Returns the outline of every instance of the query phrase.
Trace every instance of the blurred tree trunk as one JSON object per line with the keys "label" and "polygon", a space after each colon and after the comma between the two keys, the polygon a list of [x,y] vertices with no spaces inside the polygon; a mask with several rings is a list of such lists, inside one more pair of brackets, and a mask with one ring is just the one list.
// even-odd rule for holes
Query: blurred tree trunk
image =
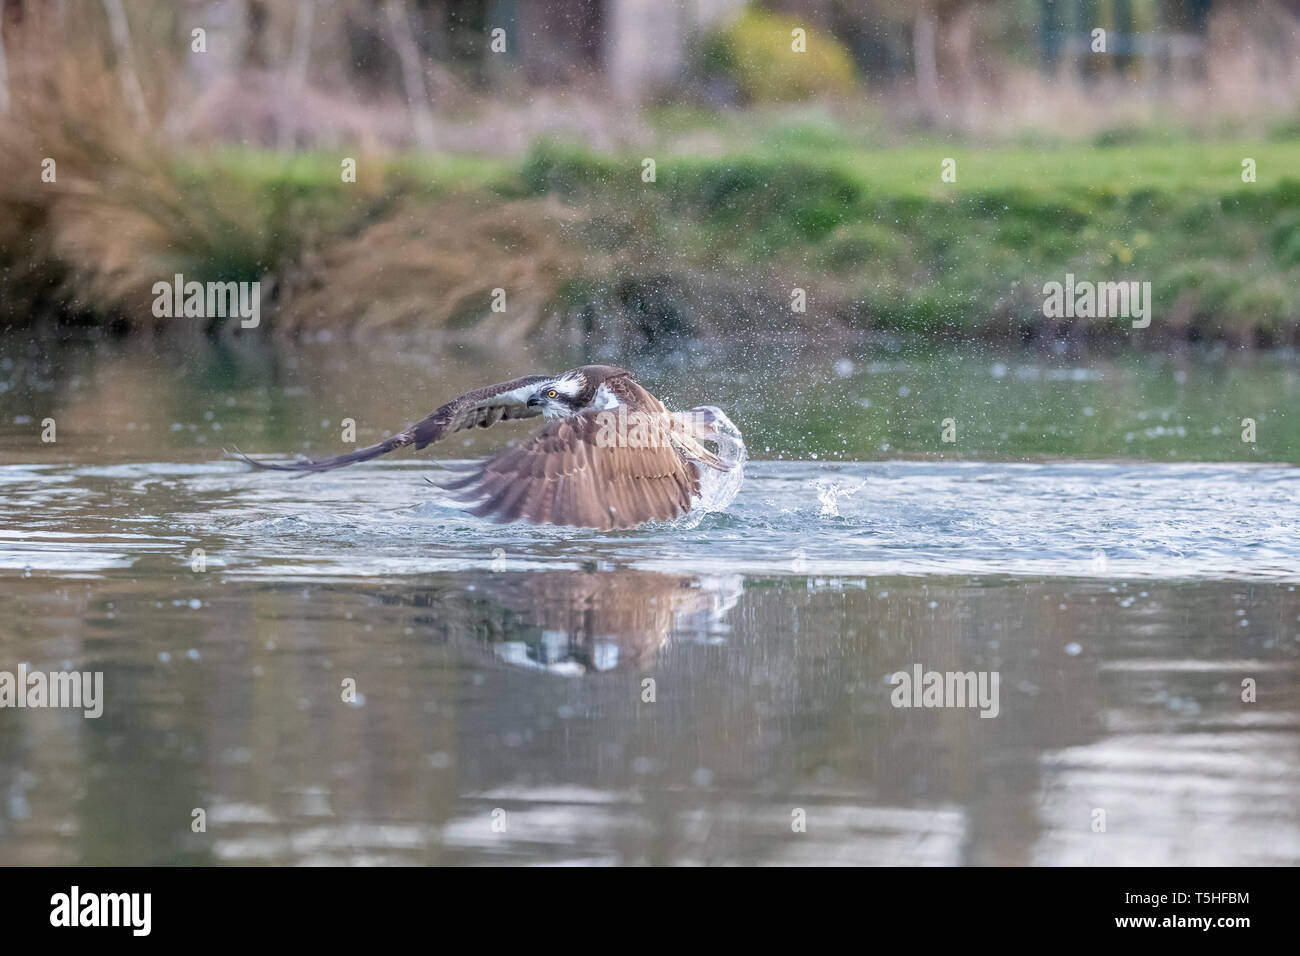
{"label": "blurred tree trunk", "polygon": [[243,30],[242,48],[239,59],[240,66],[252,66],[256,68],[265,68],[269,65],[266,50],[266,27],[269,14],[264,0],[245,0],[242,20]]}
{"label": "blurred tree trunk", "polygon": [[108,19],[116,56],[116,68],[126,104],[134,116],[139,129],[147,130],[150,124],[143,91],[132,58],[129,26],[121,0],[102,0]]}
{"label": "blurred tree trunk", "polygon": [[916,11],[913,31],[914,65],[919,102],[923,113],[928,119],[936,119],[940,110],[940,96],[936,54],[936,16],[931,9],[921,5]]}
{"label": "blurred tree trunk", "polygon": [[7,115],[10,110],[10,98],[8,80],[8,73],[4,42],[4,25],[3,8],[0,4],[0,115]]}
{"label": "blurred tree trunk", "polygon": [[975,59],[972,52],[979,21],[978,7],[991,4],[991,0],[927,0],[916,3],[912,30],[913,62],[918,99],[922,114],[930,121],[937,122],[944,113],[940,74],[941,68],[949,89],[962,93],[970,92],[977,78]]}
{"label": "blurred tree trunk", "polygon": [[404,4],[401,0],[384,0],[384,8],[394,45],[399,57],[408,104],[410,111],[417,145],[423,149],[433,149],[435,142],[433,121],[425,87],[419,52]]}
{"label": "blurred tree trunk", "polygon": [[297,0],[291,41],[286,61],[285,76],[288,95],[279,96],[280,114],[277,118],[277,144],[280,149],[287,149],[294,145],[296,134],[293,118],[288,112],[298,109],[301,102],[301,94],[306,85],[315,13],[315,0]]}
{"label": "blurred tree trunk", "polygon": [[303,87],[306,82],[315,13],[315,0],[298,0],[294,25],[291,48],[286,72],[289,83],[296,89]]}
{"label": "blurred tree trunk", "polygon": [[977,4],[971,3],[956,8],[945,26],[943,39],[947,57],[947,61],[951,68],[951,78],[955,78],[958,90],[971,91],[978,78],[973,51],[975,34],[979,17],[979,8]]}
{"label": "blurred tree trunk", "polygon": [[1116,69],[1123,74],[1129,72],[1136,63],[1136,58],[1133,54],[1134,46],[1134,20],[1131,0],[1114,0],[1115,38],[1116,47],[1113,58]]}

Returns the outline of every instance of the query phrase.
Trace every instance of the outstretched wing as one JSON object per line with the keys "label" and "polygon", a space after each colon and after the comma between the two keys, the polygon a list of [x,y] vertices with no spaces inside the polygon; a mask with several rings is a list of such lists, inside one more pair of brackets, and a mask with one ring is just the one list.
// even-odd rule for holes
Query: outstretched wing
{"label": "outstretched wing", "polygon": [[528,442],[500,453],[472,473],[440,486],[457,492],[462,501],[478,503],[468,511],[475,515],[505,522],[522,518],[539,523],[588,527],[603,530],[633,527],[649,520],[671,520],[690,511],[692,497],[699,492],[700,476],[696,465],[682,456],[668,441],[641,448],[597,441],[601,429],[600,412],[593,410],[552,422]]}
{"label": "outstretched wing", "polygon": [[289,462],[267,462],[255,460],[241,453],[232,456],[260,469],[306,473],[322,472],[375,458],[412,443],[418,450],[452,433],[474,427],[485,428],[499,421],[533,417],[541,414],[540,408],[527,406],[527,402],[537,384],[550,380],[548,376],[536,375],[520,378],[468,392],[445,404],[421,421],[379,443],[326,459]]}

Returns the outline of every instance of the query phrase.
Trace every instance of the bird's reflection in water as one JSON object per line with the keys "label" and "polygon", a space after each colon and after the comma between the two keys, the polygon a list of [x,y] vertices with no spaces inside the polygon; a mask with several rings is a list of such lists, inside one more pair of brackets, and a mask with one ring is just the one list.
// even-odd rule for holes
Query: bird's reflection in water
{"label": "bird's reflection in water", "polygon": [[647,666],[671,640],[710,642],[721,640],[727,631],[726,615],[739,601],[743,588],[741,575],[688,576],[622,569],[609,571],[566,570],[487,574],[475,578],[472,591],[462,593],[473,605],[460,610],[442,607],[451,637],[471,636],[488,642],[496,659],[511,665],[573,675]]}

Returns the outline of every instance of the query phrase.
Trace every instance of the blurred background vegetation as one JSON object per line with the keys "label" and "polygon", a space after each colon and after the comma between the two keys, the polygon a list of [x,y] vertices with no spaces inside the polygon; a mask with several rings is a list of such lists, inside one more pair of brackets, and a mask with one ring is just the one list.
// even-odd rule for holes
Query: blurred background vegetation
{"label": "blurred background vegetation", "polygon": [[[1129,341],[1126,321],[1054,322],[1042,317],[1042,284],[1065,276],[1153,282],[1156,311],[1144,345],[1203,340],[1268,347],[1300,340],[1300,0],[923,0],[905,5],[884,0],[550,0],[44,0],[0,0],[0,325],[232,333],[239,324],[153,318],[151,286],[179,272],[198,281],[262,280],[264,333],[290,337],[321,328],[364,334],[417,327],[495,344],[545,333],[570,341],[601,331],[647,343],[769,329],[807,336],[906,332],[941,339]],[[492,288],[509,292],[505,315],[490,313]],[[790,311],[791,288],[807,289],[807,313]],[[941,182],[940,162],[956,159],[956,182]],[[356,183],[341,180],[343,158],[357,160]],[[1106,29],[1106,53],[1092,52],[1093,29]],[[1257,181],[1242,181],[1245,158],[1255,160]],[[44,159],[55,160],[57,179],[42,181]],[[654,182],[643,180],[644,159],[655,160]]]}

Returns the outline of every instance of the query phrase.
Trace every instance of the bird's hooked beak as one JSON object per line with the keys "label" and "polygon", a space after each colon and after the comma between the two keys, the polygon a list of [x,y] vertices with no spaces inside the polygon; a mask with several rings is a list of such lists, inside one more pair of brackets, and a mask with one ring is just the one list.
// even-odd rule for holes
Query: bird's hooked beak
{"label": "bird's hooked beak", "polygon": [[544,403],[539,393],[535,393],[529,397],[526,403],[526,407],[541,407]]}

